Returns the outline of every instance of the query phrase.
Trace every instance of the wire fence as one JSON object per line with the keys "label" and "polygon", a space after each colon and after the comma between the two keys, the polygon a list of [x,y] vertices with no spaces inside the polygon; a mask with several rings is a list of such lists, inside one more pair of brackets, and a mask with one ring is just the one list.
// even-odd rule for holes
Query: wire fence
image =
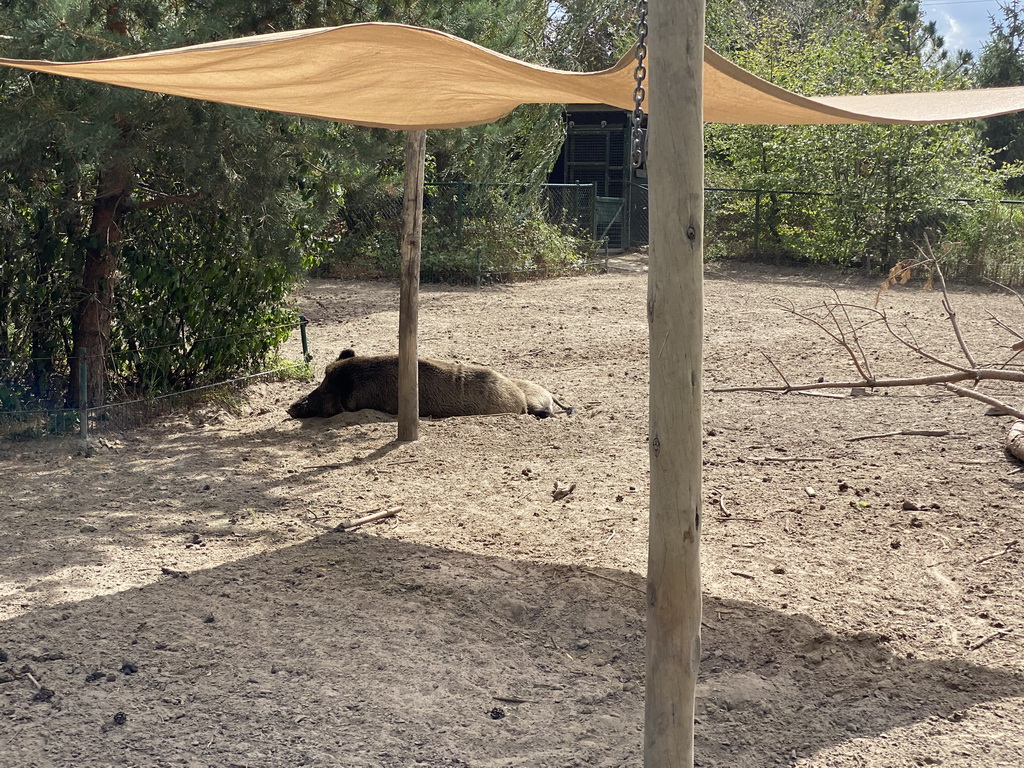
{"label": "wire fence", "polygon": [[[934,247],[944,242],[949,246],[942,254],[944,272],[952,279],[975,282],[989,280],[1008,285],[1024,285],[1024,200],[952,198],[926,199],[906,218],[886,221],[885,200],[855,200],[858,212],[837,226],[840,216],[834,209],[844,203],[833,194],[815,191],[705,187],[705,259],[710,260],[748,260],[798,264],[813,263],[884,271],[902,259],[916,260],[927,239]],[[628,250],[648,245],[649,239],[648,186],[631,182],[625,187],[622,247]],[[835,232],[845,226],[849,236],[845,241]]]}
{"label": "wire fence", "polygon": [[[274,326],[247,333],[228,334],[193,340],[193,342],[216,341],[250,335],[261,335],[269,331],[297,328],[300,332],[303,362],[289,362],[261,371],[239,375],[197,386],[117,400],[97,405],[83,405],[76,407],[62,407],[41,402],[28,403],[17,399],[7,398],[0,409],[0,437],[13,438],[31,438],[46,434],[66,434],[76,430],[83,440],[88,440],[90,429],[100,422],[123,428],[159,412],[163,405],[171,406],[202,393],[266,377],[308,373],[312,356],[309,350],[306,317],[300,317],[297,323]],[[78,376],[80,392],[86,391],[89,374],[87,356],[79,353],[77,371],[70,373]],[[34,358],[33,362],[47,363],[52,367],[59,367],[64,361],[47,358]],[[0,371],[20,361],[0,359]],[[174,345],[157,345],[136,350],[141,352],[167,348]]]}
{"label": "wire fence", "polygon": [[[928,199],[902,218],[888,214],[885,200],[839,200],[835,194],[802,190],[705,187],[705,257],[710,260],[750,260],[783,263],[813,263],[884,270],[903,259],[914,259],[927,236],[933,244],[943,239],[957,244],[944,265],[950,278],[975,281],[989,279],[1015,286],[1024,282],[1024,200]],[[547,184],[539,193],[522,186],[453,183],[427,185],[424,203],[422,281],[479,285],[607,269],[609,254],[643,248],[649,244],[649,194],[647,184],[625,183],[621,197],[601,197],[596,184]],[[325,273],[338,276],[393,277],[398,275],[402,201],[399,189],[387,196],[352,204],[345,209],[346,231]]]}
{"label": "wire fence", "polygon": [[706,259],[736,259],[798,264],[813,263],[884,272],[901,260],[918,260],[921,247],[945,245],[940,256],[947,278],[972,282],[989,280],[1009,285],[1024,284],[1024,200],[991,200],[960,198],[923,198],[905,215],[890,215],[885,200],[860,199],[846,200],[834,194],[812,191],[707,187],[705,193]]}
{"label": "wire fence", "polygon": [[[426,283],[472,284],[480,285],[585,272],[606,268],[608,251],[620,246],[611,239],[615,235],[600,218],[603,199],[598,197],[596,184],[546,184],[537,189],[522,185],[451,182],[425,185],[420,279]],[[320,274],[344,277],[394,277],[398,276],[403,202],[400,188],[378,191],[369,199],[352,196],[343,206],[341,226],[333,254],[326,259]]]}
{"label": "wire fence", "polygon": [[[514,185],[475,185],[455,183],[427,185],[424,204],[424,242],[421,277],[424,282],[484,284],[530,279],[607,269],[610,252],[647,246],[649,235],[649,205],[647,185],[626,184],[623,198],[601,198],[594,184],[545,184],[539,196]],[[190,344],[299,328],[304,360],[196,386],[133,397],[127,389],[119,400],[87,408],[60,407],[57,402],[72,376],[79,376],[79,389],[85,392],[89,372],[84,361],[76,371],[68,370],[69,361],[86,356],[55,352],[53,357],[0,359],[0,436],[64,433],[76,428],[86,437],[91,424],[133,421],[152,413],[159,403],[263,377],[287,375],[308,371],[309,355],[304,317],[298,323],[190,340]],[[705,191],[705,256],[714,259],[746,259],[800,262],[800,245],[814,244],[820,203],[833,195],[806,191],[707,187]],[[962,237],[953,260],[942,265],[948,278],[974,280],[988,279],[1008,286],[1024,284],[1024,200],[947,199],[940,201],[944,219],[926,222],[946,238]],[[347,270],[341,276],[396,276],[398,272],[402,205],[401,192],[393,192],[346,209],[342,242],[355,243],[355,257],[342,260]],[[144,354],[175,347],[170,343],[109,353],[106,370],[121,370]],[[22,396],[26,389],[16,385],[21,377],[44,376],[50,395]],[[910,259],[917,255],[916,242],[901,243]],[[867,252],[861,267],[873,266]],[[896,248],[890,259],[902,258]]]}

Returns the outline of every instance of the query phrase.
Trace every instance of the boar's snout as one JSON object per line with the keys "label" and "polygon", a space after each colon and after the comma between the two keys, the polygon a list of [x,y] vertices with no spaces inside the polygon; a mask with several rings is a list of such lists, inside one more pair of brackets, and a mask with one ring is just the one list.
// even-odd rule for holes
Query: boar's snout
{"label": "boar's snout", "polygon": [[312,415],[309,396],[304,396],[291,405],[287,410],[289,416],[296,419],[305,418]]}

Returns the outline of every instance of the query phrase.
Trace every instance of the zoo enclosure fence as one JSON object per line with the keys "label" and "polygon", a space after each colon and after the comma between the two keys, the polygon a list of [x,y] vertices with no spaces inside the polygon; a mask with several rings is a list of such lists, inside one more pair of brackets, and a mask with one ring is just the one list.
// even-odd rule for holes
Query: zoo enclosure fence
{"label": "zoo enclosure fence", "polygon": [[[841,267],[858,266],[869,272],[874,268],[886,270],[900,260],[917,260],[927,238],[933,247],[944,241],[955,247],[941,261],[947,278],[969,281],[991,280],[1006,285],[1024,284],[1024,199],[928,198],[911,219],[897,222],[889,233],[876,239],[850,262],[830,255],[826,258],[806,246],[820,236],[817,228],[824,202],[837,198],[833,193],[799,190],[705,187],[705,260],[750,260],[780,263],[813,263]],[[882,217],[885,200],[859,200],[869,224]]]}
{"label": "zoo enclosure fence", "polygon": [[[606,212],[613,201],[598,196],[596,184],[547,184],[532,188],[521,184],[427,183],[424,188],[421,281],[477,285],[605,269],[609,253],[620,247],[616,239],[621,212]],[[334,254],[328,258],[325,273],[369,277],[397,277],[402,216],[402,189],[390,187],[367,198],[357,196],[345,202],[341,214],[341,230],[336,237]],[[559,241],[549,235],[552,229],[567,239]]]}
{"label": "zoo enclosure fence", "polygon": [[[600,197],[595,184],[553,184],[542,187],[542,211],[545,222],[587,244],[591,251],[574,265],[577,271],[607,268],[609,252],[646,246],[648,237],[648,187],[633,183],[627,185],[622,199]],[[766,210],[771,204],[773,217],[787,212],[794,217],[801,215],[801,199],[830,197],[824,193],[778,190],[705,187],[706,252],[716,258],[776,259]],[[309,360],[305,318],[292,326],[300,329],[304,362],[288,364],[195,387],[109,403],[84,409],[25,405],[9,393],[16,361],[0,359],[0,435],[46,431],[63,433],[76,427],[85,437],[92,419],[110,420],[120,411],[128,421],[133,407],[142,412],[156,402],[258,378],[279,375],[307,367]],[[457,242],[461,241],[477,219],[493,214],[487,196],[473,197],[469,183],[428,184],[425,206],[432,216],[424,221],[434,227],[450,226]],[[431,264],[427,252],[423,272],[424,282],[464,282],[489,283],[559,274],[543,264],[506,265],[500,268],[485,264],[481,247],[469,252],[470,281],[457,278],[466,274],[466,262],[451,268],[443,262]],[[1010,286],[1024,283],[1024,255],[1004,259],[990,259],[981,264],[967,264],[955,277],[988,278]],[[1008,226],[1003,238],[1015,249],[1024,239],[1024,200],[983,201],[968,199],[947,199],[942,202],[968,210],[984,205],[1001,208]],[[397,258],[401,216],[401,196],[364,210],[362,218],[380,234],[395,236],[392,251]],[[491,185],[492,189],[506,195],[509,186]],[[86,368],[65,373],[87,378]]]}
{"label": "zoo enclosure fence", "polygon": [[[982,229],[957,261],[945,267],[949,277],[972,280],[991,279],[1009,285],[1024,284],[1024,244],[1024,213],[1024,200],[935,199],[933,207],[942,214],[932,221],[908,223],[899,237],[884,243],[886,254],[870,253],[851,264],[834,257],[822,258],[807,252],[806,245],[817,236],[815,211],[835,195],[819,191],[718,187],[705,187],[705,258],[769,261],[784,263],[812,262],[837,266],[888,266],[903,258],[914,258],[926,232],[933,238],[956,237],[955,220],[977,220]],[[483,240],[493,232],[480,224],[496,216],[495,195],[521,219],[539,213],[547,224],[578,240],[584,252],[571,268],[560,273],[607,268],[609,254],[647,247],[649,239],[649,209],[648,186],[633,181],[624,185],[621,198],[600,196],[597,184],[543,184],[540,209],[516,208],[518,186],[453,183],[427,184],[424,205],[424,244],[422,272],[423,282],[489,283],[559,274],[550,264],[527,260],[515,263],[494,263]],[[383,252],[397,253],[401,218],[401,193],[349,211],[353,234],[362,229],[387,238],[378,244]],[[396,264],[368,265],[379,276],[394,276]]]}
{"label": "zoo enclosure fence", "polygon": [[[124,422],[140,411],[151,411],[162,401],[262,378],[307,370],[313,357],[309,350],[307,331],[308,320],[301,315],[297,322],[251,332],[253,336],[273,329],[299,329],[303,362],[291,362],[258,372],[241,375],[197,386],[90,406],[85,404],[73,408],[53,406],[47,407],[44,402],[27,405],[10,396],[0,399],[0,439],[12,435],[33,436],[43,433],[65,434],[76,429],[83,440],[88,440],[91,422],[99,418],[113,420],[120,414]],[[78,355],[77,370],[68,373],[79,377],[80,391],[87,391],[88,373],[88,362],[85,355]],[[0,358],[0,371],[10,370],[17,361]],[[195,343],[239,336],[244,334],[231,334],[227,336],[190,340]],[[34,359],[30,362],[54,363],[59,361]],[[0,379],[0,390],[6,393],[5,380]],[[154,347],[135,351],[150,351]]]}

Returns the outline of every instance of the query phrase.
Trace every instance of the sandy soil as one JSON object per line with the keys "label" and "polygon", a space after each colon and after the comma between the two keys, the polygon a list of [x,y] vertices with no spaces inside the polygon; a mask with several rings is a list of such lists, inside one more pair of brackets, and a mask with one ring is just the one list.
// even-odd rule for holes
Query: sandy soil
{"label": "sandy soil", "polygon": [[[254,385],[235,403],[164,416],[134,430],[98,430],[89,456],[52,440],[0,445],[0,767],[85,766],[551,766],[637,766],[642,760],[647,471],[645,273],[638,269],[590,277],[478,289],[424,288],[420,354],[487,363],[508,374],[535,380],[578,408],[573,418],[477,417],[424,423],[420,443],[397,445],[393,418],[369,412],[301,422],[286,419],[283,407],[313,386],[297,380]],[[710,392],[705,399],[704,649],[697,703],[696,750],[701,767],[1024,766],[1024,583],[1021,576],[1024,472],[1000,447],[1010,419],[984,416],[984,406],[934,389],[902,389],[857,398]],[[777,382],[766,352],[792,382],[849,378],[849,364],[816,331],[773,306],[773,296],[807,307],[828,297],[827,282],[850,301],[872,303],[878,284],[833,274],[732,266],[710,269],[706,286],[706,386],[715,387]],[[367,354],[395,350],[397,290],[389,283],[318,281],[300,295],[319,369],[347,345]],[[987,311],[1024,326],[1018,301],[984,288],[953,291],[967,337],[981,359],[1005,358],[1008,339],[989,323]],[[932,351],[957,354],[936,295],[902,288],[882,300]],[[921,371],[874,328],[863,339],[878,375]],[[340,522],[394,506],[398,516],[347,533],[336,530]],[[947,437],[848,438],[902,429],[945,429]],[[568,498],[552,500],[554,482],[577,484]]]}

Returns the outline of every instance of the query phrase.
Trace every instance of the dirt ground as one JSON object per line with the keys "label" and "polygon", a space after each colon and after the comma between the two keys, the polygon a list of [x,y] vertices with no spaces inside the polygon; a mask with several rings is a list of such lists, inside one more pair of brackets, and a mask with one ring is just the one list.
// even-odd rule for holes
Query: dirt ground
{"label": "dirt ground", "polygon": [[[0,443],[0,768],[108,766],[580,767],[641,765],[643,731],[647,469],[646,273],[632,261],[609,274],[481,289],[423,288],[419,351],[438,358],[480,362],[542,384],[578,409],[573,417],[491,416],[425,422],[419,443],[395,444],[395,419],[370,411],[302,422],[287,419],[283,408],[314,385],[296,380],[255,384],[237,401],[164,416],[133,430],[97,429],[89,456],[68,441]],[[985,416],[983,405],[934,389],[914,388],[840,397],[713,392],[705,396],[704,647],[697,703],[696,750],[698,766],[873,768],[934,765],[979,768],[1024,765],[1024,583],[1021,576],[1024,472],[1001,448],[1011,419]],[[766,353],[791,382],[852,379],[851,365],[819,332],[775,307],[775,296],[809,307],[838,289],[845,300],[871,304],[879,285],[857,277],[733,265],[709,268],[706,285],[706,387],[779,382]],[[365,354],[395,351],[398,290],[388,282],[315,281],[299,295],[319,371],[345,346]],[[991,324],[987,312],[1024,326],[1018,300],[985,287],[952,291],[966,337],[981,360],[1004,359],[1010,338]],[[936,294],[904,288],[884,294],[882,303],[927,349],[954,357],[957,350]],[[878,376],[923,372],[873,326],[862,340]],[[395,506],[398,516],[343,533],[338,523]],[[949,430],[949,435],[848,439],[904,429]],[[552,500],[555,481],[577,486],[567,498]]]}

